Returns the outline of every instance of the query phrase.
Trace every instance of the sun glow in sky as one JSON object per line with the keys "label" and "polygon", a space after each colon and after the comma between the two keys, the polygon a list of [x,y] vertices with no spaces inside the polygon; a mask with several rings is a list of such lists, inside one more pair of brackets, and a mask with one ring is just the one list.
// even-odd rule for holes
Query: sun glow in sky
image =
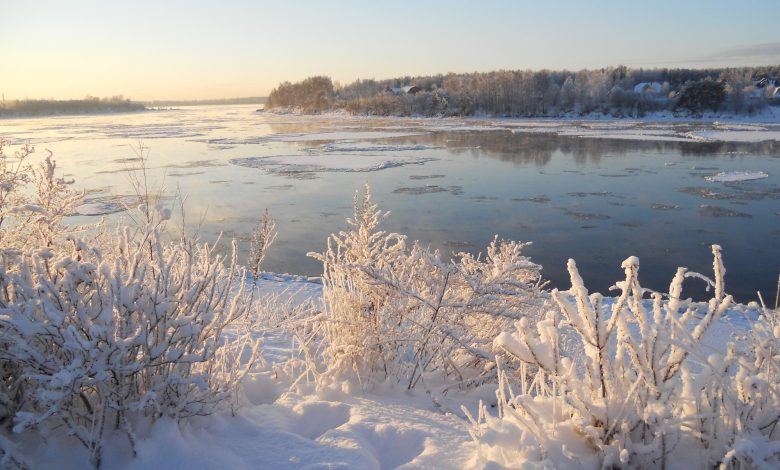
{"label": "sun glow in sky", "polygon": [[186,0],[72,1],[4,0],[0,4],[0,90],[6,99],[126,95],[136,100],[173,99],[200,99],[266,95],[282,80],[296,81],[312,75],[326,74],[345,84],[359,78],[390,78],[398,76],[505,69],[581,69],[623,64],[635,68],[760,65],[780,62],[780,42],[777,34],[778,0],[710,1],[555,1],[487,0],[480,2],[460,0],[419,2],[315,1]]}

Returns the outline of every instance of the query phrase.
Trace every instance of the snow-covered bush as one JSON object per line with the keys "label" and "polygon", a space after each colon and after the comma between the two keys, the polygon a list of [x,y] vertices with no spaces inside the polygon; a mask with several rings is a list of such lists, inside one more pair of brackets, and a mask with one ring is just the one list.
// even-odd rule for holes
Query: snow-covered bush
{"label": "snow-covered bush", "polygon": [[[495,339],[495,346],[522,364],[515,391],[504,373],[498,390],[499,416],[493,418],[483,406],[477,419],[472,419],[472,434],[480,444],[484,460],[515,467],[641,468],[709,468],[720,465],[726,468],[737,462],[747,463],[749,468],[777,468],[779,443],[775,429],[780,413],[778,380],[772,378],[780,332],[764,315],[743,341],[713,348],[706,335],[733,302],[724,289],[724,269],[719,245],[713,246],[715,280],[679,267],[666,295],[642,288],[638,282],[639,260],[633,256],[622,263],[627,278],[616,285],[621,295],[608,301],[599,294],[588,294],[573,260],[568,263],[572,286],[568,291],[551,291],[555,307],[549,309],[544,320],[534,325],[522,319],[516,323],[514,331],[503,332]],[[704,306],[682,298],[682,282],[689,277],[704,279],[714,290],[713,298]]]}
{"label": "snow-covered bush", "polygon": [[30,182],[32,168],[27,161],[33,152],[33,147],[24,146],[12,156],[5,154],[6,142],[0,137],[0,241],[7,243],[8,226],[7,219],[13,216],[20,206],[24,204],[25,199],[20,190]]}
{"label": "snow-covered bush", "polygon": [[[18,433],[33,429],[45,436],[61,428],[88,448],[92,465],[101,466],[102,444],[112,429],[124,433],[135,453],[134,423],[143,418],[165,416],[180,418],[209,414],[231,397],[237,383],[256,359],[257,343],[242,335],[229,341],[222,335],[226,328],[248,314],[242,291],[244,283],[234,254],[227,267],[212,247],[186,238],[173,243],[164,241],[163,232],[171,210],[161,206],[139,205],[136,225],[119,225],[109,243],[98,246],[92,233],[74,233],[61,223],[79,198],[54,178],[54,165],[47,159],[41,171],[9,177],[16,183],[14,198],[6,197],[2,213],[16,216],[12,226],[3,229],[0,251],[0,417]],[[32,198],[21,192],[25,183],[34,182],[39,190]]]}
{"label": "snow-covered bush", "polygon": [[521,254],[524,243],[493,240],[484,260],[466,253],[457,254],[458,261],[444,261],[438,253],[415,243],[407,249],[405,236],[380,230],[378,225],[385,216],[371,200],[370,192],[367,186],[361,202],[356,195],[354,218],[347,221],[352,229],[329,237],[327,252],[312,255],[323,262],[323,326],[329,372],[339,374],[350,370],[362,383],[388,380],[401,383],[411,389],[421,383],[428,389],[435,385],[472,384],[495,377],[494,360],[491,350],[491,343],[496,334],[513,321],[537,311],[540,295],[540,267]]}
{"label": "snow-covered bush", "polygon": [[266,209],[258,225],[253,232],[250,245],[250,251],[247,266],[249,271],[255,279],[260,273],[260,268],[268,250],[275,240],[277,234],[276,229],[276,224],[274,220],[270,218],[268,210]]}
{"label": "snow-covered bush", "polygon": [[[65,233],[75,233],[76,229],[68,228],[62,222],[63,218],[71,213],[82,196],[70,191],[63,180],[55,177],[56,163],[52,160],[50,155],[36,167],[30,163],[35,148],[25,145],[11,156],[5,153],[6,142],[0,139],[0,248],[3,254],[17,255],[42,248],[54,248],[55,243],[63,242]],[[16,383],[7,381],[0,382],[0,421],[6,421],[12,418],[20,402]],[[4,377],[18,377],[22,374],[17,362],[0,361],[0,373]]]}
{"label": "snow-covered bush", "polygon": [[359,267],[372,266],[382,269],[392,266],[405,251],[405,237],[395,233],[388,233],[378,229],[381,220],[390,214],[382,213],[372,201],[369,189],[367,185],[362,202],[355,194],[354,219],[346,219],[351,230],[343,231],[328,238],[325,253],[308,253],[323,263],[323,301],[327,314],[323,327],[329,355],[334,363],[329,367],[339,370],[343,365],[348,368],[354,368],[359,377],[368,377],[382,361],[385,347],[380,337],[383,327],[381,313],[390,298],[389,289],[371,282],[370,277]]}
{"label": "snow-covered bush", "polygon": [[[706,430],[705,425],[721,433],[721,446],[727,449],[722,466],[726,468],[744,465],[748,468],[767,469],[780,467],[780,429],[776,429],[780,421],[780,385],[777,380],[780,369],[780,310],[766,308],[762,301],[761,315],[744,336],[738,337],[724,363],[737,373],[723,397],[722,401],[694,402],[701,413],[722,413],[729,427],[723,430],[713,426],[712,419],[697,423],[699,428]],[[719,377],[707,378],[712,381]]]}

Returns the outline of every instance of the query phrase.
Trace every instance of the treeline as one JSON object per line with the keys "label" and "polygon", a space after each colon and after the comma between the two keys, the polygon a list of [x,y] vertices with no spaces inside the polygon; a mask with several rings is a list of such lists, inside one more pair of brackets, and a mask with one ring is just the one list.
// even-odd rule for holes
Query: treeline
{"label": "treeline", "polygon": [[238,98],[222,98],[214,99],[192,100],[156,100],[143,102],[144,105],[152,107],[169,106],[188,106],[211,105],[220,105],[265,104],[267,97],[240,97]]}
{"label": "treeline", "polygon": [[295,108],[309,114],[342,109],[354,114],[378,115],[465,116],[481,115],[515,117],[579,115],[601,113],[616,116],[641,116],[649,112],[667,111],[697,115],[707,111],[752,114],[760,111],[769,104],[780,104],[779,82],[780,66],[706,69],[635,69],[619,66],[593,70],[569,71],[503,71],[399,78],[387,80],[358,80],[343,87],[324,76],[310,77],[298,83],[284,82],[270,93],[266,108]]}
{"label": "treeline", "polygon": [[143,104],[126,99],[122,95],[112,97],[102,98],[89,96],[79,100],[16,100],[0,101],[0,117],[16,117],[58,115],[89,114],[139,111],[147,109]]}

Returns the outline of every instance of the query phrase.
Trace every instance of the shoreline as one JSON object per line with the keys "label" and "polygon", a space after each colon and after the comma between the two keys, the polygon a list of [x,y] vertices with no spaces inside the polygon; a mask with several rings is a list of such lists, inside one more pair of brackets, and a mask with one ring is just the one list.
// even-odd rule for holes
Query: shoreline
{"label": "shoreline", "polygon": [[763,112],[754,114],[739,114],[706,112],[699,116],[683,115],[668,111],[661,111],[648,113],[642,116],[618,116],[596,112],[587,114],[568,113],[556,116],[503,116],[483,114],[478,114],[467,116],[448,116],[402,115],[354,114],[342,109],[337,109],[319,113],[306,113],[298,109],[278,108],[262,109],[263,114],[274,116],[319,117],[323,118],[334,117],[343,117],[361,119],[387,119],[444,120],[502,121],[513,122],[555,121],[570,122],[594,122],[611,121],[653,123],[664,123],[668,122],[683,123],[716,123],[720,121],[753,123],[775,124],[780,125],[780,105],[769,105]]}
{"label": "shoreline", "polygon": [[0,111],[0,120],[30,119],[39,118],[48,118],[82,116],[97,116],[108,115],[131,114],[142,113],[156,110],[148,108],[143,109],[125,110],[104,110],[84,112],[61,112],[39,113],[9,113],[7,114]]}

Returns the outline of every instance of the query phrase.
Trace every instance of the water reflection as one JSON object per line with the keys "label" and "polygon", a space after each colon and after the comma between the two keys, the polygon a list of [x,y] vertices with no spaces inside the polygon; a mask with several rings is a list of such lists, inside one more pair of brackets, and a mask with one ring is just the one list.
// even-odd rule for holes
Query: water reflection
{"label": "water reflection", "polygon": [[744,155],[767,155],[780,157],[780,146],[774,141],[756,143],[700,142],[637,141],[617,139],[585,138],[573,136],[554,136],[547,134],[521,134],[505,130],[458,133],[454,138],[452,133],[444,132],[434,133],[428,136],[420,136],[398,139],[405,143],[432,144],[446,149],[454,154],[467,154],[474,157],[491,157],[503,161],[526,165],[545,166],[551,161],[553,154],[558,153],[571,157],[577,165],[583,165],[601,162],[603,158],[624,156],[630,153],[661,154],[675,153],[686,156],[710,158],[714,155],[727,155],[737,158]]}
{"label": "water reflection", "polygon": [[[548,164],[556,152],[570,157],[578,166],[601,162],[603,158],[624,156],[630,153],[640,153],[661,155],[672,153],[684,156],[710,158],[714,156],[727,156],[738,158],[748,155],[763,155],[780,157],[780,143],[773,141],[754,143],[726,142],[687,142],[656,140],[639,140],[596,138],[586,138],[548,133],[514,132],[510,129],[449,132],[445,130],[436,130],[422,135],[392,138],[388,141],[409,145],[431,145],[442,148],[455,155],[468,155],[476,158],[485,157],[495,158],[502,161],[542,167]],[[273,123],[269,126],[277,133],[293,133],[322,132],[323,127],[311,123],[301,124],[291,122]],[[369,121],[348,127],[364,130],[387,129],[386,122]],[[399,125],[392,130],[407,131],[419,130],[418,125],[428,123],[411,120],[409,126]],[[692,130],[698,126],[678,125],[679,131]],[[303,147],[310,147],[314,142],[298,143]]]}

